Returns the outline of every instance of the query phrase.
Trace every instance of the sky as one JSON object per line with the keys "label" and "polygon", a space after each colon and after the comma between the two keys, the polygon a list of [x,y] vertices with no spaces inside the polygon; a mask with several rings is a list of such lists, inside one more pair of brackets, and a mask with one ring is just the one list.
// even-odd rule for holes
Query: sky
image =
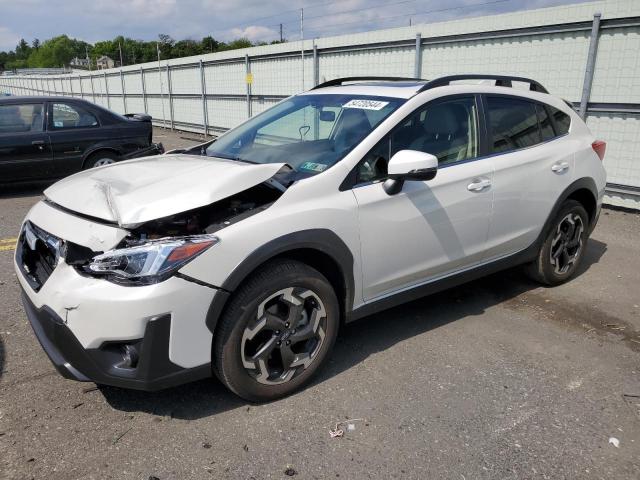
{"label": "sky", "polygon": [[304,9],[304,38],[310,38],[409,25],[410,20],[413,24],[443,21],[465,17],[500,13],[580,2],[580,0],[325,0],[166,0],[0,0],[0,50],[12,50],[22,37],[30,42],[35,38],[42,40],[63,34],[93,43],[100,40],[111,39],[118,35],[145,40],[155,40],[160,33],[170,34],[174,39],[199,39],[207,35],[224,41],[245,37],[253,41],[271,41],[279,38],[279,29],[282,22],[284,37],[289,40],[300,40],[300,8]]}

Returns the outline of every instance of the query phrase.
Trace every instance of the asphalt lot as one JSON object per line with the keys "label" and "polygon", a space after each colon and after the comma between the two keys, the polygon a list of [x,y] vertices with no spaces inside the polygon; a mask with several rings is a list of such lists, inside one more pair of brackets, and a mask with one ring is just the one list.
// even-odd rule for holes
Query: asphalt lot
{"label": "asphalt lot", "polygon": [[[212,379],[157,393],[136,392],[67,381],[58,375],[38,344],[21,308],[18,285],[13,272],[11,243],[28,208],[39,199],[40,186],[0,193],[0,479],[236,479],[291,478],[309,479],[412,478],[420,479],[537,478],[640,479],[640,215],[604,210],[578,277],[564,286],[545,290],[530,282],[515,269],[371,316],[342,330],[330,363],[310,387],[292,397],[265,405],[251,405],[237,398]],[[359,419],[343,438],[330,438],[329,430],[345,419]],[[169,148],[193,143],[167,131],[155,136]],[[618,448],[608,442],[611,436],[619,440]]]}

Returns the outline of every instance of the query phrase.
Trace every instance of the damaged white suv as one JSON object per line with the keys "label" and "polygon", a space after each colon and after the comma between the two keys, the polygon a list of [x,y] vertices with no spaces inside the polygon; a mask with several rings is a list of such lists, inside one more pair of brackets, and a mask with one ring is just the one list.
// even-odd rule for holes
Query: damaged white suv
{"label": "damaged white suv", "polygon": [[59,372],[66,378],[145,390],[164,388],[215,374],[234,392],[250,401],[264,401],[284,396],[305,384],[325,361],[335,341],[340,324],[509,266],[525,263],[533,276],[546,284],[558,284],[571,278],[582,258],[589,235],[597,221],[605,185],[604,142],[596,141],[582,120],[567,103],[550,95],[535,81],[513,77],[466,75],[432,80],[364,78],[337,79],[287,99],[208,144],[180,153],[127,161],[78,173],[51,186],[28,214],[18,239],[15,262],[26,311],[37,337]]}

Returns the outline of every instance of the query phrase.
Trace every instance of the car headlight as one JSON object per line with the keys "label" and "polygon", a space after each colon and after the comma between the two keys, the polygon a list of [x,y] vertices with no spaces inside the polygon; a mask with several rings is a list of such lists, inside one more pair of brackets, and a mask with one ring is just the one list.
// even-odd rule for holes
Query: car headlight
{"label": "car headlight", "polygon": [[140,245],[108,251],[94,257],[90,263],[85,267],[85,271],[93,275],[105,275],[110,279],[125,283],[138,284],[147,284],[156,283],[166,279],[187,263],[212,246],[219,242],[219,238],[213,235],[195,235],[193,236],[164,238],[156,240],[152,240]]}

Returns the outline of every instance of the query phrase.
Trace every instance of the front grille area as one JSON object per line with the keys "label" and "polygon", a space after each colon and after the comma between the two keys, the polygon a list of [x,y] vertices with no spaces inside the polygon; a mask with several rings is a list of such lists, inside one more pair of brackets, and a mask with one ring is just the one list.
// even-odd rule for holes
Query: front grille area
{"label": "front grille area", "polygon": [[45,283],[55,268],[61,255],[61,251],[64,244],[62,240],[50,234],[28,221],[24,225],[19,237],[16,253],[16,261],[19,266],[22,273],[33,290],[37,292]]}

